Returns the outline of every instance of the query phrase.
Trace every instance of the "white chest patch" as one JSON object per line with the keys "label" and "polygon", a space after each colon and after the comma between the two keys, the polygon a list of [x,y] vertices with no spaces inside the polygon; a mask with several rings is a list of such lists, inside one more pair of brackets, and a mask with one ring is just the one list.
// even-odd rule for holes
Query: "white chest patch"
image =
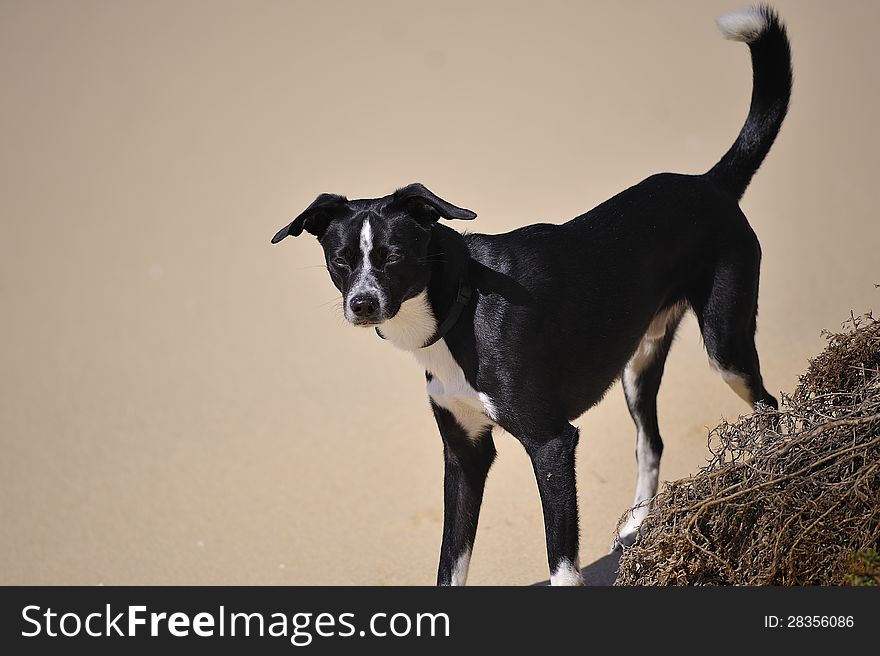
{"label": "white chest patch", "polygon": [[379,329],[382,335],[400,349],[412,352],[417,361],[433,376],[427,387],[428,396],[439,406],[451,412],[471,439],[477,439],[484,430],[495,424],[496,408],[487,394],[476,391],[467,381],[463,372],[442,339],[427,348],[420,348],[435,332],[437,324],[426,295],[424,291],[417,296],[403,303],[396,316],[382,324]]}

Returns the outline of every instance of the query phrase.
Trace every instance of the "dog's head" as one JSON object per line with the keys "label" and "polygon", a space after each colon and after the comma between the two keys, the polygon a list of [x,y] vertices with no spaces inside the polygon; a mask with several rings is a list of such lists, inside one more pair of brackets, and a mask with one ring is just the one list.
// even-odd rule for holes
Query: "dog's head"
{"label": "dog's head", "polygon": [[345,318],[354,325],[376,326],[396,315],[403,302],[417,295],[427,287],[431,267],[428,258],[428,247],[432,228],[439,219],[475,219],[476,213],[445,201],[417,182],[403,188],[388,196],[376,199],[349,200],[336,194],[322,194],[304,211],[274,236],[271,243],[276,243],[288,236],[297,236],[306,231],[316,236],[323,249],[328,270],[332,281],[342,294]]}

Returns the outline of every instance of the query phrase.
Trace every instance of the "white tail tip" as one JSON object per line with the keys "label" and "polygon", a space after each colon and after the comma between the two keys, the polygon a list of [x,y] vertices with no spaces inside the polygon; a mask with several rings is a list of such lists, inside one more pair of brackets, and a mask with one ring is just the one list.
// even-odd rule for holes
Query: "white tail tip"
{"label": "white tail tip", "polygon": [[760,7],[752,7],[722,16],[716,20],[718,27],[725,38],[752,44],[768,28],[769,22],[766,12]]}

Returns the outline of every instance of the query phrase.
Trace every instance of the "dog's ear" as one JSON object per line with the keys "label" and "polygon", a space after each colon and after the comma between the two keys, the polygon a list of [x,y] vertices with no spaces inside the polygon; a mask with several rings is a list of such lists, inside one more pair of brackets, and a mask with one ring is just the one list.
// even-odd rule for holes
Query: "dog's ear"
{"label": "dog's ear", "polygon": [[423,224],[432,224],[441,218],[448,219],[471,220],[478,216],[474,212],[454,205],[437,196],[420,183],[413,183],[396,191],[393,196],[392,203],[405,209]]}
{"label": "dog's ear", "polygon": [[314,235],[320,239],[333,219],[338,217],[346,208],[347,199],[343,196],[325,193],[318,196],[315,201],[289,224],[277,232],[270,242],[274,244],[289,236],[299,236],[304,230]]}

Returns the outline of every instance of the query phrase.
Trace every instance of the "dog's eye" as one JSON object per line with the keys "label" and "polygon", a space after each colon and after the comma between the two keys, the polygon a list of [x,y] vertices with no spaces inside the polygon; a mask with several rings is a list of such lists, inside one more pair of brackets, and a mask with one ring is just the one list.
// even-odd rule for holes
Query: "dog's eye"
{"label": "dog's eye", "polygon": [[349,268],[349,264],[347,258],[340,256],[336,256],[338,257],[333,258],[332,263],[335,266],[339,268]]}
{"label": "dog's eye", "polygon": [[391,264],[399,261],[403,258],[399,253],[393,252],[389,252],[385,258],[385,264]]}

